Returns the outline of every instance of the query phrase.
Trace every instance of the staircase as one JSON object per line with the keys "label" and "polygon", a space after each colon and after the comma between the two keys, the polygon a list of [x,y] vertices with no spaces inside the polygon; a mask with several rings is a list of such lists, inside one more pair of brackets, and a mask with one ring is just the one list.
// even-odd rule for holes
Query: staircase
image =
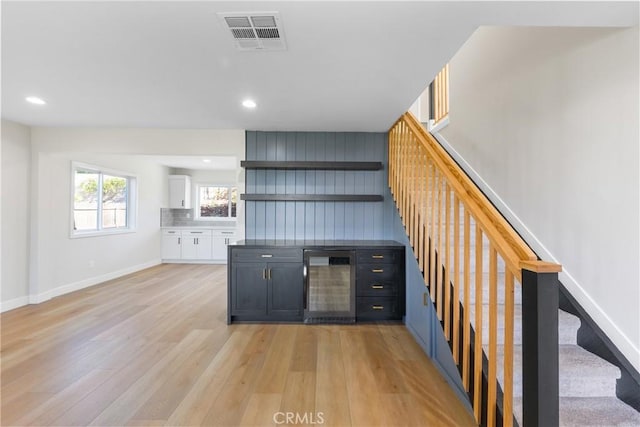
{"label": "staircase", "polygon": [[559,309],[559,265],[540,260],[446,152],[411,114],[407,113],[389,130],[389,185],[425,283],[423,304],[433,304],[473,408],[477,424],[492,426],[526,425],[601,426],[621,425],[640,426],[640,413],[616,398],[616,381],[621,375],[621,370],[577,345],[577,332],[582,323],[577,317]]}
{"label": "staircase", "polygon": [[[558,313],[559,351],[559,403],[560,409],[559,418],[560,426],[640,426],[640,413],[621,401],[616,396],[616,381],[620,376],[620,369],[577,345],[577,332],[581,323],[579,318],[560,309]],[[522,414],[522,294],[520,285],[514,288],[514,383],[514,416],[519,426],[523,425]],[[498,318],[503,320],[504,304],[504,262],[499,262],[498,267]],[[504,339],[498,339],[498,365],[502,366],[504,357]],[[472,287],[470,295],[471,305],[470,318],[475,320],[475,293]],[[488,322],[483,322],[483,342],[488,342]],[[483,319],[488,319],[489,304],[483,304]],[[504,325],[498,322],[498,337],[504,337]],[[504,383],[502,372],[498,372],[498,380],[502,387]],[[487,287],[482,301],[488,300]],[[486,344],[483,348],[486,356],[488,349]],[[459,297],[462,302],[464,296],[461,291]],[[475,265],[471,264],[472,269],[475,273]],[[475,330],[475,323],[472,319],[472,325]]]}

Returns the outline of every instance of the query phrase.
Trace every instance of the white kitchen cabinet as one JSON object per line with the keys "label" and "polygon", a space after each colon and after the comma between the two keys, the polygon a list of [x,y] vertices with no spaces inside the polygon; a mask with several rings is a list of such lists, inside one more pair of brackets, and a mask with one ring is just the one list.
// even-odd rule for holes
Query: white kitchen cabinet
{"label": "white kitchen cabinet", "polygon": [[190,176],[184,175],[169,175],[169,208],[187,209],[191,209],[191,180]]}
{"label": "white kitchen cabinet", "polygon": [[235,230],[215,230],[213,234],[213,259],[219,261],[227,261],[227,253],[228,245],[235,242],[237,239],[237,235]]}
{"label": "white kitchen cabinet", "polygon": [[211,230],[188,230],[190,231],[182,230],[182,259],[187,260],[212,260],[212,246],[213,242]]}
{"label": "white kitchen cabinet", "polygon": [[163,231],[162,238],[162,259],[171,260],[181,259],[182,255],[181,254],[181,230],[172,230],[168,229]]}

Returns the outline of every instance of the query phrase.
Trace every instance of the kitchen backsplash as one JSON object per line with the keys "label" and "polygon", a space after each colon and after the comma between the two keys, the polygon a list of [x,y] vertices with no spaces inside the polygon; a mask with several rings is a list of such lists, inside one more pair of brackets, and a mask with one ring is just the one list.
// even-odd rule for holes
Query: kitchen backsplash
{"label": "kitchen backsplash", "polygon": [[227,221],[220,221],[194,220],[194,209],[177,209],[161,208],[160,217],[161,215],[161,227],[209,227],[214,226],[235,228],[235,223]]}

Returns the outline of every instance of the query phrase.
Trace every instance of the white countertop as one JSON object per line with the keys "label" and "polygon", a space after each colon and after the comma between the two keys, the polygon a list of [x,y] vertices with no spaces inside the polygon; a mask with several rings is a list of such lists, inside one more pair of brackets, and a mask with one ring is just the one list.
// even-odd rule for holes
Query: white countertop
{"label": "white countertop", "polygon": [[233,226],[234,227],[228,226],[230,227],[220,226],[162,226],[161,229],[168,229],[191,230],[199,229],[214,230],[220,230],[233,231],[237,231],[237,227]]}

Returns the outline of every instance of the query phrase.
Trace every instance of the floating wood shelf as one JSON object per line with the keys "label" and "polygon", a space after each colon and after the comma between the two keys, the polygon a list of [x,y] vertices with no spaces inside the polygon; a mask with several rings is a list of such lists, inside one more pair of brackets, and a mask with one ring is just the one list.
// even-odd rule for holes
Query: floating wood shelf
{"label": "floating wood shelf", "polygon": [[336,161],[250,161],[246,160],[241,162],[241,167],[248,169],[266,169],[289,170],[305,170],[309,169],[320,170],[344,170],[359,171],[370,170],[370,171],[383,169],[382,162]]}
{"label": "floating wood shelf", "polygon": [[327,201],[350,202],[376,202],[383,201],[383,196],[379,195],[363,195],[341,194],[241,194],[241,200],[250,201]]}

